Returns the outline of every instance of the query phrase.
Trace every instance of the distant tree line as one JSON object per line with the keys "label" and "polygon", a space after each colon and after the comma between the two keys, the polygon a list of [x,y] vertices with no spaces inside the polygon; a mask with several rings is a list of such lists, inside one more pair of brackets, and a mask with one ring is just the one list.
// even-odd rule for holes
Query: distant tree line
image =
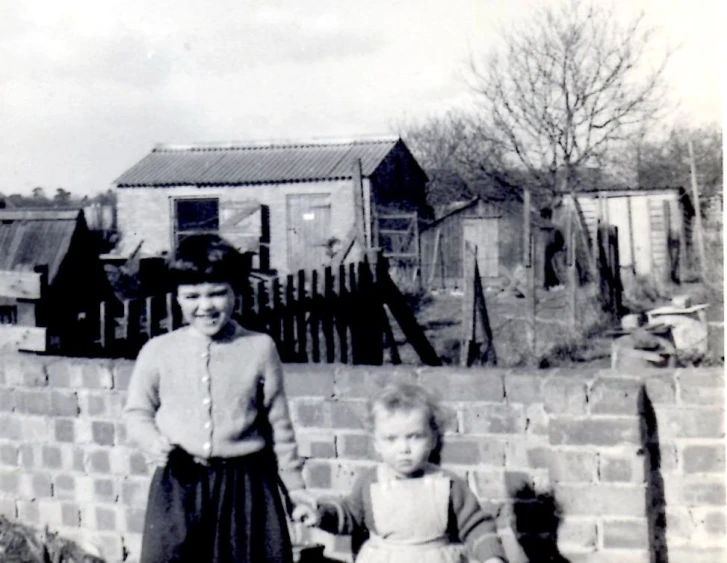
{"label": "distant tree line", "polygon": [[78,196],[61,187],[56,188],[55,193],[50,197],[44,187],[36,187],[32,190],[31,195],[26,195],[15,193],[9,195],[5,195],[0,191],[0,207],[11,208],[75,208],[84,207],[96,203],[103,205],[116,205],[116,194],[112,189],[92,195],[88,195]]}

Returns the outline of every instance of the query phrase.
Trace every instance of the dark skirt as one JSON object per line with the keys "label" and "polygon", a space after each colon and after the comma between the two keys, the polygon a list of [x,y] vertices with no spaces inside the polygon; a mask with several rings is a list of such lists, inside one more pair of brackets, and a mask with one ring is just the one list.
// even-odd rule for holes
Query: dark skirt
{"label": "dark skirt", "polygon": [[155,471],[150,488],[142,544],[140,563],[292,563],[293,559],[284,506],[281,498],[278,475],[272,456],[266,452],[228,459],[212,459],[208,465],[202,465],[182,449],[177,448],[171,452],[167,464]]}

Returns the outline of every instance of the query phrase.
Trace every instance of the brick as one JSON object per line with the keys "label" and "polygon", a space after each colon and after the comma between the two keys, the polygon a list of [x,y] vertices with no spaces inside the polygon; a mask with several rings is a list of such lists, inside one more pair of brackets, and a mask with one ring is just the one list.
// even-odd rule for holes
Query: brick
{"label": "brick", "polygon": [[14,499],[4,498],[0,498],[0,516],[3,516],[11,520],[17,519],[17,510],[16,503]]}
{"label": "brick", "polygon": [[121,535],[117,533],[113,533],[98,531],[91,534],[87,539],[92,545],[97,546],[101,553],[103,559],[107,561],[124,561],[125,559],[123,540]]}
{"label": "brick", "polygon": [[52,390],[50,394],[50,401],[49,414],[53,416],[67,416],[74,417],[78,415],[80,411],[78,403],[78,397],[76,393],[69,391]]}
{"label": "brick", "polygon": [[115,502],[117,498],[117,494],[115,488],[114,481],[110,479],[94,479],[93,485],[94,489],[94,496],[95,500],[103,502]]}
{"label": "brick", "polygon": [[40,524],[53,529],[63,525],[62,510],[62,503],[55,499],[42,499],[37,501],[40,519]]}
{"label": "brick", "polygon": [[134,362],[118,360],[114,362],[112,369],[113,383],[114,389],[127,390],[134,366]]}
{"label": "brick", "polygon": [[142,534],[128,532],[123,535],[123,542],[124,552],[126,555],[129,563],[138,563],[141,550],[142,540]]}
{"label": "brick", "polygon": [[109,364],[101,364],[97,361],[89,361],[82,363],[80,367],[82,380],[82,387],[86,389],[111,389],[113,386],[113,379]]}
{"label": "brick", "polygon": [[116,437],[116,444],[120,446],[136,447],[134,442],[129,438],[126,425],[123,423],[117,423],[113,425]]}
{"label": "brick", "polygon": [[522,434],[525,430],[525,419],[521,408],[506,405],[484,404],[467,405],[462,409],[463,421],[462,425],[464,433],[477,434],[483,433],[490,434]]}
{"label": "brick", "polygon": [[143,508],[146,506],[150,481],[149,479],[133,478],[125,478],[121,484],[121,495],[120,500],[124,505],[129,506]]}
{"label": "brick", "polygon": [[333,458],[336,456],[335,443],[335,436],[330,432],[296,432],[296,438],[300,455],[306,458]]}
{"label": "brick", "polygon": [[18,389],[15,391],[16,409],[17,412],[27,414],[44,415],[48,415],[50,410],[50,398],[47,392],[43,391],[27,390],[22,390]]}
{"label": "brick", "polygon": [[101,445],[112,446],[115,442],[115,431],[114,424],[109,422],[93,421],[92,424],[92,434],[94,443]]}
{"label": "brick", "polygon": [[505,387],[503,379],[504,372],[497,370],[471,370],[461,371],[457,368],[439,368],[435,371],[423,371],[420,376],[420,384],[442,400],[462,402],[468,401],[501,402],[505,396]]}
{"label": "brick", "polygon": [[50,428],[52,421],[49,417],[33,416],[22,417],[21,424],[22,439],[27,442],[45,442],[49,441],[51,435]]}
{"label": "brick", "polygon": [[645,549],[649,548],[649,533],[646,518],[633,518],[635,519],[613,520],[605,520],[603,523],[603,547],[607,549],[613,548],[618,549]]}
{"label": "brick", "polygon": [[591,550],[595,548],[597,544],[597,527],[594,519],[582,518],[574,518],[566,517],[560,524],[557,531],[558,535],[558,545],[563,548],[569,550]]}
{"label": "brick", "polygon": [[124,391],[112,391],[104,393],[107,399],[106,404],[108,411],[108,415],[111,419],[120,420],[123,418],[123,411],[126,405],[127,397],[127,393]]}
{"label": "brick", "polygon": [[664,409],[657,412],[657,419],[660,437],[662,439],[685,438],[724,438],[724,410],[704,407],[692,409]]}
{"label": "brick", "polygon": [[54,424],[54,430],[55,440],[59,442],[72,443],[75,441],[75,431],[74,420],[70,419],[55,419]]}
{"label": "brick", "polygon": [[303,400],[298,400],[292,401],[293,411],[293,419],[296,424],[305,428],[313,427],[322,428],[331,428],[331,422],[330,402],[326,402]]}
{"label": "brick", "polygon": [[17,446],[13,444],[2,444],[0,447],[0,463],[5,466],[17,466],[18,464],[19,455]]}
{"label": "brick", "polygon": [[142,453],[134,451],[129,454],[129,473],[132,475],[147,475],[149,472],[149,465],[146,459]]}
{"label": "brick", "polygon": [[42,464],[44,468],[53,469],[58,469],[62,467],[62,459],[61,452],[60,448],[56,446],[44,445],[42,448]]}
{"label": "brick", "polygon": [[715,386],[694,387],[690,387],[682,385],[680,388],[680,399],[683,404],[692,405],[698,404],[701,405],[722,405],[724,401],[724,388]]}
{"label": "brick", "polygon": [[685,446],[682,451],[682,455],[684,472],[688,474],[699,473],[724,473],[725,469],[725,457],[724,444],[719,445],[699,445]]}
{"label": "brick", "polygon": [[30,499],[37,499],[51,497],[52,495],[52,482],[50,476],[45,473],[36,473],[38,472],[22,474],[20,482],[20,493],[23,498]]}
{"label": "brick", "polygon": [[680,497],[682,502],[687,506],[697,507],[704,506],[723,506],[725,503],[725,484],[722,482],[699,482],[695,483],[682,483],[680,489]]}
{"label": "brick", "polygon": [[71,386],[71,374],[69,369],[68,360],[61,360],[48,363],[46,366],[46,372],[49,386],[56,387],[66,388]]}
{"label": "brick", "polygon": [[10,412],[14,410],[16,406],[15,394],[13,389],[0,389],[0,411]]}
{"label": "brick", "polygon": [[475,470],[472,474],[475,494],[482,500],[493,501],[497,502],[509,499],[509,495],[505,480],[505,474],[504,470],[490,469],[492,470]]}
{"label": "brick", "polygon": [[656,405],[667,404],[672,404],[676,403],[676,395],[677,395],[675,379],[673,375],[660,375],[659,376],[649,377],[643,382],[646,390],[646,395],[651,402]]}
{"label": "brick", "polygon": [[532,468],[548,469],[552,482],[567,482],[590,483],[595,481],[597,472],[597,456],[591,452],[555,451],[548,448],[538,448],[529,451],[529,463]]}
{"label": "brick", "polygon": [[630,415],[638,413],[639,396],[642,386],[641,381],[623,378],[604,378],[594,383],[589,394],[588,400],[590,404],[590,409],[593,414],[618,414]]}
{"label": "brick", "polygon": [[21,444],[19,448],[19,461],[21,466],[27,469],[31,469],[35,467],[35,461],[36,457],[35,453],[34,448],[31,444]]}
{"label": "brick", "polygon": [[24,523],[37,526],[40,525],[40,511],[36,500],[17,500],[16,505],[17,507],[18,519]]}
{"label": "brick", "polygon": [[[478,437],[476,441],[479,444],[481,464],[485,466],[492,466],[498,468],[504,467],[506,462],[506,455],[505,453],[507,444],[500,439],[487,437]],[[452,439],[454,438],[445,438],[445,443]]]}
{"label": "brick", "polygon": [[669,562],[680,563],[717,563],[724,562],[727,558],[727,551],[722,547],[708,547],[704,548],[698,545],[697,546],[679,547],[669,547]]}
{"label": "brick", "polygon": [[14,471],[0,471],[0,491],[11,495],[15,495],[19,492],[20,486],[20,480],[19,473]]}
{"label": "brick", "polygon": [[[599,480],[606,482],[622,482],[626,483],[635,481],[634,460],[622,457],[613,457],[601,455],[599,463]],[[643,477],[643,468],[641,472],[641,477]]]}
{"label": "brick", "polygon": [[111,469],[109,455],[108,451],[102,450],[97,450],[89,453],[88,457],[89,467],[89,471],[97,473],[109,473]]}
{"label": "brick", "polygon": [[708,512],[703,518],[703,524],[705,531],[709,534],[715,535],[723,537],[727,530],[725,514],[724,510],[715,511],[717,510]]}
{"label": "brick", "polygon": [[367,416],[365,403],[354,403],[349,401],[347,402],[334,402],[330,404],[331,418],[331,423],[334,429],[363,429]]}
{"label": "brick", "polygon": [[125,526],[124,531],[139,534],[143,533],[144,529],[145,510],[136,508],[126,508],[124,511],[124,518]]}
{"label": "brick", "polygon": [[308,488],[314,488],[331,489],[331,467],[329,464],[316,462],[310,462],[305,465],[304,472],[305,481]]}
{"label": "brick", "polygon": [[284,374],[284,384],[287,397],[318,397],[328,399],[332,398],[334,394],[334,370],[333,366],[324,368],[318,364],[298,364],[294,365],[287,365]]}
{"label": "brick", "polygon": [[587,398],[585,382],[581,378],[561,377],[550,377],[543,382],[543,402],[546,412],[558,414],[568,414],[577,415],[586,413]]}
{"label": "brick", "polygon": [[72,527],[77,527],[81,525],[80,514],[80,508],[78,504],[65,502],[61,504],[61,518],[63,526]]}
{"label": "brick", "polygon": [[528,434],[535,435],[548,435],[548,430],[549,418],[542,404],[533,404],[527,406],[525,411],[526,421],[526,430]]}
{"label": "brick", "polygon": [[413,383],[417,381],[417,375],[413,368],[387,366],[390,368],[385,370],[367,367],[337,366],[335,371],[334,388],[335,397],[350,399],[369,399],[380,388],[390,383],[401,382],[408,382]]}
{"label": "brick", "polygon": [[558,417],[551,419],[549,430],[549,437],[551,444],[610,446],[622,444],[640,444],[639,422],[637,418],[616,417],[600,418],[574,418]]}
{"label": "brick", "polygon": [[613,484],[586,485],[576,484],[555,484],[555,496],[563,508],[564,513],[568,515],[590,516],[596,514],[603,514],[613,516],[627,516],[640,517],[645,515],[645,489],[643,485],[637,484],[611,485]]}
{"label": "brick", "polygon": [[95,525],[97,530],[102,531],[117,531],[117,514],[115,510],[111,508],[101,507],[95,507]]}
{"label": "brick", "polygon": [[467,439],[459,439],[451,438],[444,441],[441,456],[442,463],[453,464],[461,464],[468,465],[480,463],[482,458],[479,444],[477,440]]}
{"label": "brick", "polygon": [[504,378],[505,392],[508,403],[542,403],[542,386],[543,378],[538,376],[515,374],[507,374]]}
{"label": "brick", "polygon": [[53,490],[54,496],[63,499],[75,499],[76,485],[75,477],[70,474],[58,474],[53,477]]}
{"label": "brick", "polygon": [[22,439],[22,427],[17,415],[0,415],[0,439],[17,440]]}
{"label": "brick", "polygon": [[336,437],[338,457],[346,459],[372,459],[376,456],[371,438],[366,434],[343,434]]}

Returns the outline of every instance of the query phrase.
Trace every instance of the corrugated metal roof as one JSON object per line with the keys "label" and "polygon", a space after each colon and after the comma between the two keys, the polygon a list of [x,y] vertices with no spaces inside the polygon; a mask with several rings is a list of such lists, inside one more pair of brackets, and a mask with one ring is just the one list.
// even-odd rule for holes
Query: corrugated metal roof
{"label": "corrugated metal roof", "polygon": [[67,253],[81,213],[81,210],[44,210],[40,211],[12,209],[8,210],[0,210],[0,270],[32,270],[34,266],[48,265],[48,283],[53,281],[63,260]]}
{"label": "corrugated metal roof", "polygon": [[118,187],[190,185],[238,185],[344,179],[351,178],[353,174],[353,164],[357,159],[361,160],[362,176],[370,176],[399,141],[398,137],[385,139],[333,142],[317,142],[282,144],[228,144],[224,145],[160,146],[119,177],[115,183]]}

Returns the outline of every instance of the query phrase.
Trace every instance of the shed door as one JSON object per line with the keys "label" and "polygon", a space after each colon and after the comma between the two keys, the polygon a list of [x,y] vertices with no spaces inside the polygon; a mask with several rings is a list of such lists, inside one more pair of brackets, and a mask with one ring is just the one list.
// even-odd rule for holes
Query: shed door
{"label": "shed door", "polygon": [[288,271],[293,272],[302,269],[310,269],[319,267],[329,263],[330,259],[327,252],[327,243],[331,236],[331,207],[329,194],[297,194],[286,197],[287,221]]}
{"label": "shed door", "polygon": [[474,218],[463,220],[463,234],[464,244],[469,244],[477,247],[477,261],[481,277],[497,277],[499,274],[499,243],[498,222],[498,218]]}

